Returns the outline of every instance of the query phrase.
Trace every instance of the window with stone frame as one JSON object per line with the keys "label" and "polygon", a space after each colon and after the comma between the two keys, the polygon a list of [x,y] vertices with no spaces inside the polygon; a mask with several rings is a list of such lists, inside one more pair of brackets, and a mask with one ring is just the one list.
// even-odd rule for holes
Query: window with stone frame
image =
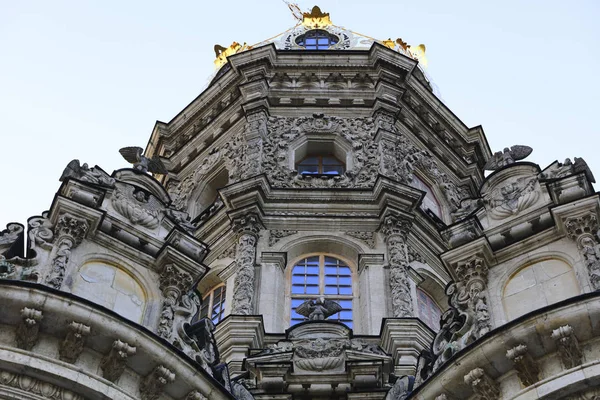
{"label": "window with stone frame", "polygon": [[207,294],[203,298],[199,316],[200,319],[205,318],[210,318],[215,325],[224,318],[225,308],[225,302],[226,286],[223,284],[214,288]]}
{"label": "window with stone frame", "polygon": [[291,274],[291,312],[290,325],[292,326],[306,320],[304,316],[295,313],[296,308],[305,301],[311,299],[317,299],[321,297],[339,302],[343,310],[331,316],[327,319],[344,323],[348,328],[353,328],[353,276],[351,268],[343,261],[327,255],[320,254],[307,257],[294,264]]}
{"label": "window with stone frame", "polygon": [[326,50],[339,42],[339,38],[335,35],[331,34],[325,30],[313,29],[315,30],[310,30],[296,39],[296,44],[308,50]]}
{"label": "window with stone frame", "polygon": [[309,155],[295,165],[299,174],[306,175],[340,175],[344,173],[345,169],[344,163],[332,155]]}
{"label": "window with stone frame", "polygon": [[425,192],[425,196],[421,204],[421,209],[425,210],[429,209],[435,215],[442,220],[442,208],[440,203],[437,199],[433,191],[430,186],[417,176],[413,175],[411,186],[424,192]]}
{"label": "window with stone frame", "polygon": [[417,288],[417,299],[418,317],[428,326],[435,332],[439,331],[440,327],[440,318],[442,314],[442,310],[433,299],[426,292],[422,290]]}

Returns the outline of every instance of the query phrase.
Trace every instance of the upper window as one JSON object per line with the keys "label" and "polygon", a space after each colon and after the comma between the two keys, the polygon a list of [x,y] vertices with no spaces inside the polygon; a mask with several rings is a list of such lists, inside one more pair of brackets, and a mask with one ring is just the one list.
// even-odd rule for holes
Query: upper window
{"label": "upper window", "polygon": [[303,47],[308,50],[325,50],[338,43],[339,39],[337,36],[331,34],[324,30],[310,30],[296,39],[296,44]]}
{"label": "upper window", "polygon": [[342,322],[350,328],[353,328],[352,307],[353,294],[352,285],[352,273],[350,267],[340,260],[335,258],[323,255],[317,255],[303,259],[295,264],[292,271],[291,286],[291,325],[306,321],[304,317],[295,312],[296,308],[305,301],[309,299],[317,299],[322,297],[336,301],[341,305],[342,310],[327,319]]}
{"label": "upper window", "polygon": [[210,318],[215,325],[224,318],[225,308],[225,303],[226,285],[221,285],[211,290],[203,299],[202,304],[200,311],[200,318]]}
{"label": "upper window", "polygon": [[340,175],[344,173],[345,165],[335,157],[331,155],[313,155],[305,158],[296,165],[296,168],[300,174],[305,175]]}
{"label": "upper window", "polygon": [[440,319],[442,312],[440,308],[434,300],[427,294],[421,289],[417,289],[417,297],[418,315],[421,320],[434,331],[439,331],[440,325]]}
{"label": "upper window", "polygon": [[412,186],[426,193],[425,197],[421,203],[421,207],[424,211],[428,209],[434,213],[437,217],[442,218],[442,212],[440,204],[436,198],[431,188],[423,181],[415,175],[413,175]]}

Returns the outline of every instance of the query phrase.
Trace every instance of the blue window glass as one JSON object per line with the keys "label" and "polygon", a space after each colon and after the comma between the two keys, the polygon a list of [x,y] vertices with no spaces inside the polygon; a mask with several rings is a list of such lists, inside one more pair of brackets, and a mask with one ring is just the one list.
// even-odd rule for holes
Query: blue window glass
{"label": "blue window glass", "polygon": [[303,159],[303,160],[296,164],[296,168],[300,174],[305,175],[340,175],[344,173],[345,169],[345,165],[334,156],[332,155],[320,155],[316,156],[310,156]]}
{"label": "blue window glass", "polygon": [[300,46],[308,50],[326,50],[330,48],[339,42],[339,38],[336,36],[324,30],[310,30],[296,39],[296,43]]}
{"label": "blue window glass", "polygon": [[293,266],[291,281],[291,315],[290,322],[292,326],[307,319],[303,316],[294,312],[300,304],[309,299],[315,299],[322,297],[336,301],[341,305],[342,310],[327,319],[341,322],[352,328],[353,317],[352,312],[353,306],[352,271],[343,261],[329,256],[322,255],[309,257],[299,261]]}
{"label": "blue window glass", "polygon": [[200,310],[200,318],[210,318],[215,325],[224,318],[225,310],[225,299],[226,289],[225,285],[221,285],[211,290],[208,294],[204,296]]}

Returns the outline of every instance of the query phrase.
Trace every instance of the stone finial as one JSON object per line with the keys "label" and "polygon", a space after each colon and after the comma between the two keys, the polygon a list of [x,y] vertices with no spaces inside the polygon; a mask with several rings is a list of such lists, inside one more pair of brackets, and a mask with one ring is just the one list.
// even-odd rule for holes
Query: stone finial
{"label": "stone finial", "polygon": [[500,393],[499,388],[495,381],[487,375],[483,369],[479,368],[475,368],[466,375],[464,377],[464,381],[467,385],[471,386],[474,392],[478,395],[481,400],[495,400],[499,399]]}
{"label": "stone finial", "polygon": [[175,380],[175,374],[163,365],[159,365],[140,382],[140,392],[142,400],[156,400],[163,392],[164,387]]}
{"label": "stone finial", "polygon": [[91,330],[89,326],[73,321],[67,327],[67,331],[66,336],[60,347],[59,354],[61,360],[71,363],[74,363],[83,351],[85,339],[91,332]]}
{"label": "stone finial", "polygon": [[519,378],[522,384],[526,387],[533,385],[540,380],[540,371],[537,363],[530,354],[526,345],[520,344],[508,350],[505,356],[514,363]]}
{"label": "stone finial", "polygon": [[39,336],[40,321],[43,319],[42,311],[32,308],[25,307],[21,311],[21,315],[22,319],[20,324],[17,326],[16,337],[17,347],[26,350],[31,350],[38,340]]}
{"label": "stone finial", "polygon": [[556,342],[558,349],[559,355],[563,364],[567,370],[576,366],[581,365],[583,356],[579,346],[579,342],[574,333],[574,329],[569,325],[565,325],[553,330],[551,337]]}
{"label": "stone finial", "polygon": [[102,358],[100,365],[104,378],[112,382],[114,382],[120,377],[124,370],[127,362],[127,358],[135,354],[136,352],[136,347],[132,346],[125,342],[118,340],[114,341],[111,349],[109,353]]}
{"label": "stone finial", "polygon": [[186,396],[185,400],[207,400],[209,399],[198,391],[192,391]]}

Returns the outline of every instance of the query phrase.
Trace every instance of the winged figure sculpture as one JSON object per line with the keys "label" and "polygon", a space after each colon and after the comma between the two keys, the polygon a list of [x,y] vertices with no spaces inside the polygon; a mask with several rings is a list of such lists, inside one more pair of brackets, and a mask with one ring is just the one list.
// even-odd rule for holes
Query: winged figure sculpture
{"label": "winged figure sculpture", "polygon": [[144,150],[140,147],[133,146],[121,148],[119,151],[125,160],[133,164],[133,168],[142,172],[147,172],[159,174],[166,174],[169,172],[158,156],[151,158],[146,157],[142,154]]}
{"label": "winged figure sculpture", "polygon": [[522,145],[513,145],[510,149],[505,147],[503,151],[495,152],[485,165],[484,168],[486,170],[496,170],[501,168],[505,166],[516,162],[525,158],[531,154],[533,150],[531,147]]}
{"label": "winged figure sculpture", "polygon": [[311,299],[304,302],[295,309],[296,313],[305,316],[308,320],[315,321],[324,320],[336,313],[342,310],[341,305],[334,301],[322,297],[315,300]]}

